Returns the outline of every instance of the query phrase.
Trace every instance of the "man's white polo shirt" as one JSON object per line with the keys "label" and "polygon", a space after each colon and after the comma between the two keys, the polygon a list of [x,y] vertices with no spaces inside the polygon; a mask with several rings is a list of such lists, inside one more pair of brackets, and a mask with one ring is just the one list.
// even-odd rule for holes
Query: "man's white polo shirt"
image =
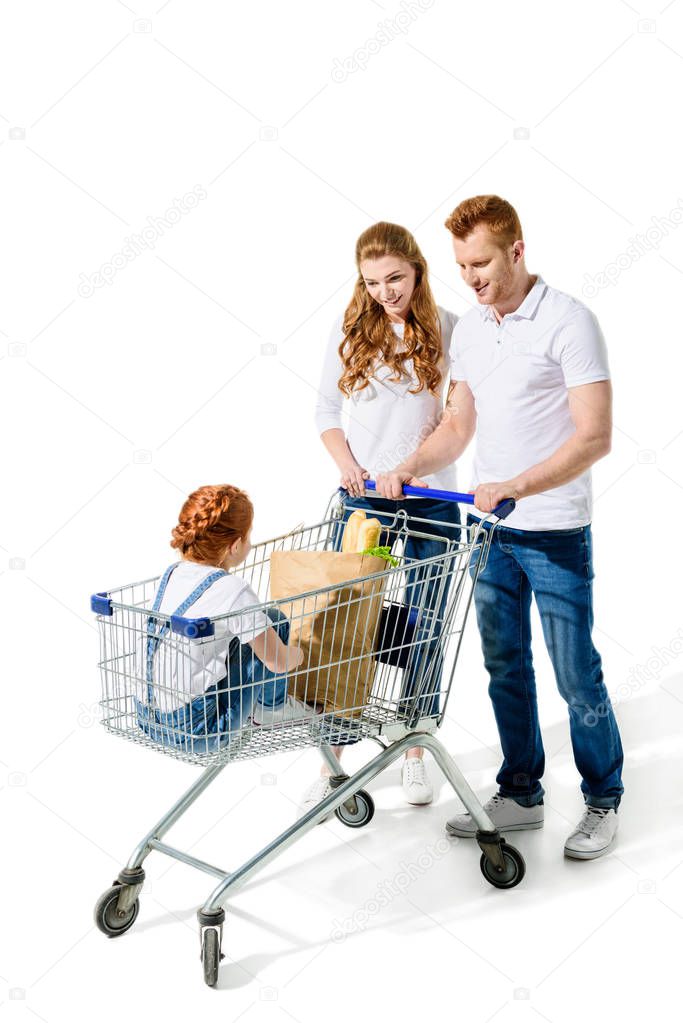
{"label": "man's white polo shirt", "polygon": [[[457,321],[451,340],[451,380],[466,380],[474,396],[477,418],[476,445],[471,491],[480,483],[503,482],[551,456],[572,434],[575,428],[569,412],[568,388],[610,378],[605,341],[594,313],[576,298],[549,287],[540,275],[518,309],[504,316],[499,325],[490,306],[475,307]],[[591,469],[565,485],[522,499],[504,524],[516,529],[533,530],[568,529],[590,524],[592,513]],[[475,509],[471,512],[480,518],[482,513]]]}

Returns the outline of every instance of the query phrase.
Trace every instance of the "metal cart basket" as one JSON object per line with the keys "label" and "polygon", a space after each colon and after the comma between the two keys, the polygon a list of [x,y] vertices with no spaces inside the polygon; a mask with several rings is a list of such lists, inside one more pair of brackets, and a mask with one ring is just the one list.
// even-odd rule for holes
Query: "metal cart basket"
{"label": "metal cart basket", "polygon": [[[99,628],[102,723],[109,732],[203,768],[201,775],[138,844],[111,887],[103,893],[95,908],[96,925],[111,938],[124,934],[136,920],[145,873],[141,865],[153,849],[216,877],[219,882],[198,912],[204,980],[212,987],[217,982],[226,899],[232,892],[333,812],[342,824],[356,828],[370,823],[375,804],[364,786],[413,746],[427,748],[476,824],[482,874],[496,888],[513,888],[526,871],[522,855],[499,834],[449,753],[434,734],[443,720],[474,585],[485,563],[495,524],[515,507],[511,499],[471,526],[449,524],[450,536],[434,536],[431,520],[409,517],[403,507],[391,514],[373,510],[382,525],[381,544],[390,548],[393,561],[378,562],[379,570],[282,600],[269,599],[271,558],[277,551],[339,551],[343,508],[335,493],[321,522],[255,545],[236,574],[248,581],[262,603],[247,609],[304,634],[314,628],[324,636],[314,664],[311,651],[293,674],[267,677],[303,695],[309,712],[298,718],[279,720],[252,716],[260,662],[230,631],[232,613],[202,618],[163,614],[153,608],[161,579],[152,578],[95,594],[90,600]],[[164,835],[231,761],[263,756],[316,746],[332,771],[330,794],[236,870],[221,869],[163,842]],[[382,750],[351,777],[344,773],[330,746],[371,738]],[[414,561],[402,553],[410,535],[428,537],[442,546],[435,556]],[[403,494],[472,503],[472,495],[405,486]],[[226,672],[225,648],[232,651],[233,674],[217,681],[216,658],[220,648]],[[228,701],[239,713],[221,714]]]}

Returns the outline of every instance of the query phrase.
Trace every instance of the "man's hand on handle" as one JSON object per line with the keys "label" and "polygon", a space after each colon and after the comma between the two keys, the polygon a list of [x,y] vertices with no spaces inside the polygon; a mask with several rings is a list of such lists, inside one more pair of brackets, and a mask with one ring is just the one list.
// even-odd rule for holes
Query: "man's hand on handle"
{"label": "man's hand on handle", "polygon": [[479,484],[474,492],[474,504],[476,508],[485,513],[490,513],[503,501],[507,498],[512,498],[517,502],[522,495],[520,487],[513,481],[498,483],[485,483]]}
{"label": "man's hand on handle", "polygon": [[429,489],[428,484],[407,472],[399,470],[395,470],[388,473],[381,473],[376,476],[376,495],[387,499],[398,500],[406,499],[402,491],[403,485],[407,485]]}

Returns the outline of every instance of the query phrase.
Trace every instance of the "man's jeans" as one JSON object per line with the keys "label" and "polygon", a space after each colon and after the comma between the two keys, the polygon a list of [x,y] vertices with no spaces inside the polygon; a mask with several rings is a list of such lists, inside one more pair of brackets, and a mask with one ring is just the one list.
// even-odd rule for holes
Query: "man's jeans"
{"label": "man's jeans", "polygon": [[[274,675],[256,656],[248,644],[242,644],[235,636],[230,642],[227,662],[228,676],[207,688],[203,694],[173,711],[165,713],[150,710],[138,701],[138,724],[154,741],[170,746],[180,746],[192,754],[214,751],[228,745],[250,716],[256,702],[268,706],[281,706],[287,695],[287,677]],[[267,612],[281,640],[287,645],[289,637],[289,620],[279,610],[270,608]]]}
{"label": "man's jeans", "polygon": [[[534,669],[532,663],[530,609],[533,592],[540,615],[545,640],[560,693],[568,705],[571,738],[575,763],[582,777],[581,789],[587,805],[617,808],[624,790],[621,780],[623,753],[618,727],[604,682],[600,656],[592,642],[593,613],[592,590],[592,537],[590,525],[567,530],[547,531],[518,530],[496,525],[485,569],[481,573],[473,592],[485,664],[490,676],[489,690],[505,759],[496,779],[500,793],[527,807],[542,802],[544,790],[540,783],[546,763],[539,725]],[[478,521],[469,514],[468,525]]]}
{"label": "man's jeans", "polygon": [[[428,677],[420,710],[423,716],[438,716],[443,659],[443,653],[439,622],[443,617],[450,587],[452,563],[448,560],[422,567],[418,564],[406,571],[406,586],[403,600],[409,607],[421,609],[429,613],[422,616],[425,623],[422,630],[432,636],[424,642],[420,642],[419,628],[414,638],[409,660],[404,672],[401,695],[402,704],[406,703],[415,693],[428,670]],[[351,497],[344,488],[339,488],[339,495],[343,502],[343,516],[335,533],[333,550],[341,550],[344,525],[354,510],[363,508],[371,517],[376,511],[393,515],[399,510],[407,512],[407,529],[446,538],[456,545],[463,539],[460,524],[460,511],[457,502],[426,498],[409,498],[397,501],[376,497]],[[418,561],[444,553],[448,547],[443,541],[408,536],[405,543],[404,558]],[[428,524],[415,522],[415,517],[430,520]],[[389,519],[380,516],[380,522],[384,525]]]}

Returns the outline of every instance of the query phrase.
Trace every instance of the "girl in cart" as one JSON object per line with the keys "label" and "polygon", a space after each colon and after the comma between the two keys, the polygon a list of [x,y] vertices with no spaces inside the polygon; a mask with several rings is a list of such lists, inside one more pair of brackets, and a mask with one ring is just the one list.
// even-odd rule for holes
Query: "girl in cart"
{"label": "girl in cart", "polygon": [[286,673],[300,666],[304,656],[301,648],[288,646],[289,622],[277,609],[257,610],[260,599],[250,585],[233,571],[245,560],[251,549],[250,539],[254,510],[247,493],[232,485],[202,486],[187,497],[172,533],[171,546],[181,553],[181,559],[166,570],[157,589],[152,609],[163,613],[198,618],[232,613],[228,620],[215,623],[215,634],[188,644],[189,652],[164,659],[164,685],[154,685],[166,632],[151,617],[139,653],[144,680],[137,706],[138,724],[155,742],[186,747],[191,753],[215,750],[229,743],[241,729],[315,717],[317,711],[288,694]]}
{"label": "girl in cart", "polygon": [[[355,257],[358,275],[349,304],[333,323],[327,344],[314,420],[324,445],[340,474],[340,496],[343,503],[342,526],[356,509],[393,513],[402,507],[408,515],[407,528],[458,541],[460,517],[457,503],[426,498],[397,501],[365,496],[364,480],[388,471],[417,447],[437,426],[445,409],[445,384],[448,379],[450,338],[458,317],[436,305],[429,285],[427,264],[412,234],[399,225],[381,222],[369,227],[357,240]],[[409,804],[431,803],[434,793],[422,760],[423,748],[408,749],[402,771],[402,788]],[[437,637],[407,666],[403,693],[408,695],[425,659],[435,660],[426,715],[438,715],[442,658]],[[427,593],[420,593],[419,571],[414,570],[408,603],[421,604],[439,616],[445,607],[448,593],[428,583]],[[410,537],[403,552],[406,558],[423,559],[443,552],[443,542]],[[305,793],[300,812],[306,812],[330,792],[329,768],[324,764],[320,776]],[[457,489],[454,465],[414,483],[452,491]],[[342,426],[342,410],[345,398],[349,415],[348,434]],[[413,523],[413,518],[430,519],[429,526]],[[341,756],[341,747],[334,747],[335,755]]]}

